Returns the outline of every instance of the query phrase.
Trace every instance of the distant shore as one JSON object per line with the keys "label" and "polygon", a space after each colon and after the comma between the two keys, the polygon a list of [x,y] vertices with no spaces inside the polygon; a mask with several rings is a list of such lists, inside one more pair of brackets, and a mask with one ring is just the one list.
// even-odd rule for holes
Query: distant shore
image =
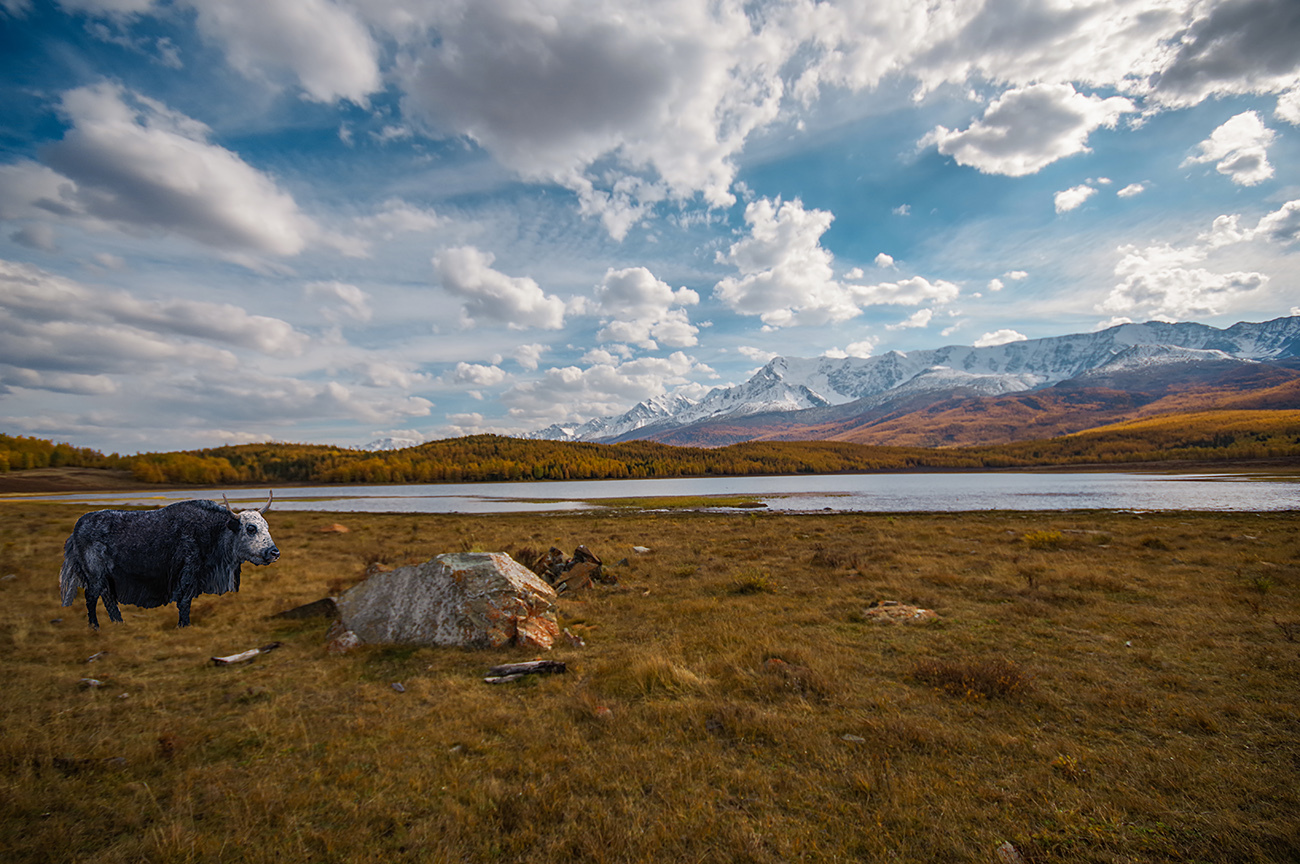
{"label": "distant shore", "polygon": [[[0,496],[17,496],[74,493],[85,493],[210,488],[216,489],[257,488],[267,484],[229,484],[206,487],[201,484],[149,484],[140,482],[129,471],[85,468],[36,468],[0,474]],[[1300,461],[1292,459],[1263,459],[1257,460],[1205,461],[1170,460],[1155,462],[1019,467],[1012,469],[991,469],[975,472],[963,470],[924,468],[909,473],[1002,473],[1061,472],[1076,473],[1106,471],[1126,473],[1243,473],[1258,472],[1281,473],[1300,473]],[[274,483],[276,487],[344,485],[386,485],[371,483],[343,484],[310,483]]]}

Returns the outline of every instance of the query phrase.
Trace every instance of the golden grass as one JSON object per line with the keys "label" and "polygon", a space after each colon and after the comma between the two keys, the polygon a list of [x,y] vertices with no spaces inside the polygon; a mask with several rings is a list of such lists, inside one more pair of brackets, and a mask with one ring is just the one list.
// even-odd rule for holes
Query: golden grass
{"label": "golden grass", "polygon": [[[16,862],[359,861],[989,861],[1007,840],[1030,862],[1276,861],[1300,859],[1300,643],[1300,518],[1295,514],[986,513],[922,515],[615,513],[493,516],[270,513],[283,560],[268,568],[245,567],[242,593],[196,600],[192,628],[177,630],[175,610],[123,608],[126,623],[88,630],[83,606],[58,607],[60,545],[80,511],[62,504],[0,503],[0,587],[0,642],[5,684],[0,737],[0,858]],[[326,622],[271,620],[269,614],[343,590],[374,564],[399,565],[470,547],[519,553],[582,543],[601,556],[620,582],[561,599],[561,621],[587,643],[550,652],[571,671],[494,687],[480,681],[491,664],[531,657],[526,653],[376,646],[338,657],[324,652]],[[941,620],[919,625],[870,623],[862,612],[880,598],[935,608]],[[212,667],[206,660],[276,641],[284,646],[240,666]],[[348,534],[320,532],[341,521]]]}

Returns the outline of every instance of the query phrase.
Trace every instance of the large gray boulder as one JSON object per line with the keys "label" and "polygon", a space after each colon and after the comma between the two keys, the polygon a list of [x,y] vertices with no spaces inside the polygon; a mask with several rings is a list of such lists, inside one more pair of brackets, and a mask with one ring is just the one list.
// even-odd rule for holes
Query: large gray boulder
{"label": "large gray boulder", "polygon": [[427,562],[378,573],[344,593],[337,601],[341,626],[363,644],[403,643],[429,645],[491,647],[515,644],[548,649],[559,635],[555,604],[557,594],[541,578],[503,553],[456,553],[439,555]]}

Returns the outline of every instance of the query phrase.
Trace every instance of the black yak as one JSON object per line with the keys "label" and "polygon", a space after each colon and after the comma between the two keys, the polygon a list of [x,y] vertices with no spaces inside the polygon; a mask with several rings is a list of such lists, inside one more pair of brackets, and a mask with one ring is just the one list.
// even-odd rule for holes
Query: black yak
{"label": "black yak", "polygon": [[101,598],[111,620],[122,622],[118,602],[149,608],[176,602],[180,627],[189,626],[191,601],[200,594],[221,594],[239,589],[242,561],[266,566],[280,557],[263,515],[271,505],[270,498],[263,508],[234,512],[226,499],[224,506],[208,500],[186,500],[152,511],[101,510],[82,515],[65,543],[60,585],[63,606],[73,604],[78,588],[84,588],[90,626],[97,628],[96,602]]}

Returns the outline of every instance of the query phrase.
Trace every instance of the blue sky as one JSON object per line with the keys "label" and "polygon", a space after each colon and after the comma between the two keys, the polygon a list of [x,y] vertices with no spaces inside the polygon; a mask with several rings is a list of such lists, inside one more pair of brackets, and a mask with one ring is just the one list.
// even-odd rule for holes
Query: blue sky
{"label": "blue sky", "polygon": [[360,445],[383,435],[422,440],[480,432],[518,433],[620,412],[646,398],[740,383],[771,356],[865,355],[1087,332],[1122,320],[1191,320],[1221,326],[1300,313],[1300,11],[1294,0],[1043,2],[1025,0],[689,2],[685,0],[224,0],[0,0],[0,429],[126,453],[269,440]]}

